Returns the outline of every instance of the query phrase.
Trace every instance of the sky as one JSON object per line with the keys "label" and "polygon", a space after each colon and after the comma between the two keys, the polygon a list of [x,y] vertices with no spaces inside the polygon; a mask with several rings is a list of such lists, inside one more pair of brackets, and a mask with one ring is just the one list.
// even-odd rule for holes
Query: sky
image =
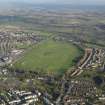
{"label": "sky", "polygon": [[0,0],[0,1],[7,2],[11,2],[12,1],[17,2],[21,2],[34,3],[50,3],[63,4],[68,4],[79,5],[77,4],[82,5],[87,5],[85,4],[90,5],[88,4],[93,5],[105,5],[105,0]]}

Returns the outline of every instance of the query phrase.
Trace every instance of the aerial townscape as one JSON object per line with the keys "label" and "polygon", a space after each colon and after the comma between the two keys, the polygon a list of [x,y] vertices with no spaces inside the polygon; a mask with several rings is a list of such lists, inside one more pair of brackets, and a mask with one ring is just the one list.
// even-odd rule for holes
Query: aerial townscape
{"label": "aerial townscape", "polygon": [[26,0],[23,2],[15,0],[10,0],[12,2],[7,2],[8,0],[3,0],[6,2],[0,2],[0,105],[105,105],[105,5],[104,7],[105,1],[102,6],[101,4],[98,5],[78,5],[62,4],[52,4],[48,3],[34,4],[36,2],[30,2],[30,3]]}

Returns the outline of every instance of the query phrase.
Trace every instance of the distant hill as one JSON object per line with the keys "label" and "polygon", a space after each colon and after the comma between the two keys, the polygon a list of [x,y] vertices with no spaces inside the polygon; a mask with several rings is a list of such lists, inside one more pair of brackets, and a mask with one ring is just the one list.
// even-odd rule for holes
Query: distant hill
{"label": "distant hill", "polygon": [[40,9],[55,10],[71,10],[69,9],[76,10],[100,10],[98,11],[103,10],[104,12],[105,8],[105,5],[78,5],[64,4],[48,4],[50,3],[42,4],[37,4],[33,3],[35,4],[30,3],[15,1],[16,2],[11,1],[7,2],[0,1],[0,9],[10,9],[21,8],[19,9],[24,8]]}

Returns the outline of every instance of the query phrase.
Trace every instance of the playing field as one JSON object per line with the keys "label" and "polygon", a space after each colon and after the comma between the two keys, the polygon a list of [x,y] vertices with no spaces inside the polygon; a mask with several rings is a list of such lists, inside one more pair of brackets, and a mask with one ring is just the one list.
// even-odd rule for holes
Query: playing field
{"label": "playing field", "polygon": [[57,42],[50,40],[51,41],[47,41],[34,46],[31,51],[27,52],[24,56],[25,57],[23,57],[14,64],[14,67],[18,69],[27,70],[32,70],[37,71],[42,73],[55,74],[60,74],[64,73],[67,69],[73,65],[73,60],[74,58],[79,56],[81,52],[77,47],[72,44],[64,42]]}

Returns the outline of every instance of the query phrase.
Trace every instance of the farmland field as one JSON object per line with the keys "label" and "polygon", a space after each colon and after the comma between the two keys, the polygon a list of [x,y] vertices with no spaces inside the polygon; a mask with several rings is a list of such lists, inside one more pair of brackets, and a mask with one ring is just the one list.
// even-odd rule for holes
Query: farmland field
{"label": "farmland field", "polygon": [[29,70],[33,71],[34,70],[42,73],[53,74],[61,74],[65,72],[69,67],[73,66],[74,63],[73,60],[80,55],[81,51],[75,46],[72,44],[64,42],[56,42],[52,40],[51,40],[44,42],[37,45],[33,46],[32,50],[28,52],[23,56],[25,57],[23,57],[14,64],[13,67],[16,69]]}

